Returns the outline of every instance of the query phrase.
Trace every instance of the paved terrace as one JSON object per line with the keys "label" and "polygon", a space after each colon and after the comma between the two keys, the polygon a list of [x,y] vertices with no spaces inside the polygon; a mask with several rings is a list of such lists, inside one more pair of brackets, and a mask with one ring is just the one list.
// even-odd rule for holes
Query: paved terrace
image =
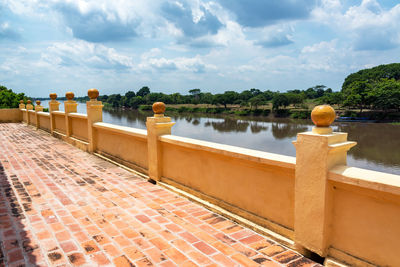
{"label": "paved terrace", "polygon": [[241,226],[210,211],[205,208],[159,186],[153,184],[126,170],[80,150],[41,131],[37,131],[23,124],[5,123],[0,126],[0,266],[201,266],[316,266],[315,263],[263,236]]}

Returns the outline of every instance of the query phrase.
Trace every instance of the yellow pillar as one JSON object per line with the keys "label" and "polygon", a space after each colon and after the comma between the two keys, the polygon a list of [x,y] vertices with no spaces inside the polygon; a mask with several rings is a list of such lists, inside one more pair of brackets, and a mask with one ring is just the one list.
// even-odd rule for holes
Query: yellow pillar
{"label": "yellow pillar", "polygon": [[76,113],[77,111],[77,105],[76,101],[73,100],[74,96],[74,93],[72,92],[67,92],[66,95],[67,101],[64,101],[65,116],[66,128],[66,137],[68,138],[71,136],[72,132],[71,118],[68,116],[70,112],[71,113]]}
{"label": "yellow pillar", "polygon": [[157,102],[153,104],[154,117],[148,117],[146,122],[148,143],[148,173],[150,180],[159,181],[161,177],[162,160],[161,159],[161,147],[158,136],[164,135],[171,134],[171,128],[175,123],[171,121],[171,117],[164,117],[165,108],[165,104],[161,102]]}
{"label": "yellow pillar", "polygon": [[20,110],[25,109],[25,107],[24,100],[20,100],[19,108]]}
{"label": "yellow pillar", "polygon": [[31,100],[27,100],[26,110],[27,122],[28,126],[30,123],[30,121],[29,110],[33,110],[33,105],[30,103],[32,103]]}
{"label": "yellow pillar", "polygon": [[87,101],[87,110],[88,126],[88,130],[89,152],[94,152],[96,149],[97,139],[96,141],[95,129],[92,125],[97,122],[102,122],[102,110],[103,106],[101,101],[97,101],[97,97],[99,96],[99,91],[96,89],[89,89],[88,91],[88,95],[91,101]]}
{"label": "yellow pillar", "polygon": [[333,108],[327,105],[315,107],[311,115],[315,126],[311,132],[299,133],[297,136],[297,140],[293,142],[296,148],[295,189],[295,223],[294,221],[295,241],[297,244],[322,256],[326,255],[329,244],[329,237],[330,231],[329,226],[331,211],[331,190],[328,184],[328,172],[334,165],[347,165],[347,151],[357,143],[347,141],[347,133],[333,132],[330,126],[335,118],[335,112]]}
{"label": "yellow pillar", "polygon": [[36,125],[36,129],[39,129],[40,127],[40,121],[39,117],[38,112],[43,112],[44,107],[40,105],[41,103],[41,101],[39,100],[36,101],[35,111]]}
{"label": "yellow pillar", "polygon": [[[22,121],[25,122],[24,117],[24,115],[26,115],[25,109],[26,107],[24,103],[24,100],[20,100],[19,109],[20,109],[22,113],[21,112],[22,116]],[[26,121],[27,123],[27,120]]]}
{"label": "yellow pillar", "polygon": [[53,114],[51,113],[54,111],[58,111],[59,109],[60,102],[57,101],[57,94],[55,93],[50,93],[49,96],[51,100],[49,103],[50,122],[50,130],[52,135],[55,128],[55,119]]}

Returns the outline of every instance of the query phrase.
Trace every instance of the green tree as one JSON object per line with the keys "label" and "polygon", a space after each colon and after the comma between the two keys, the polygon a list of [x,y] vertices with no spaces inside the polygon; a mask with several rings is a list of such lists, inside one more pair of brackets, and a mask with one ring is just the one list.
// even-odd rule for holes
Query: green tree
{"label": "green tree", "polygon": [[129,100],[133,97],[137,96],[136,95],[135,92],[131,91],[129,91],[125,93],[125,97]]}
{"label": "green tree", "polygon": [[357,107],[360,109],[360,113],[370,102],[370,97],[369,97],[372,90],[372,84],[367,81],[355,81],[345,90],[344,95],[345,99],[343,105],[349,107]]}
{"label": "green tree", "polygon": [[293,104],[296,107],[304,103],[304,95],[300,93],[296,94],[297,93],[286,93],[287,99],[288,97],[289,104]]}
{"label": "green tree", "polygon": [[274,110],[278,110],[281,108],[279,107],[284,107],[284,108],[288,106],[289,105],[289,101],[288,97],[285,94],[279,93],[275,95],[272,100],[273,108]]}
{"label": "green tree", "polygon": [[27,99],[23,93],[17,94],[12,91],[13,90],[6,88],[8,87],[2,86],[0,84],[0,108],[18,108],[20,99],[21,100],[25,100]]}
{"label": "green tree", "polygon": [[352,83],[356,82],[365,81],[373,82],[374,81],[378,81],[381,79],[389,79],[400,80],[400,63],[393,63],[391,64],[381,65],[368,69],[363,69],[351,74],[346,77],[342,86],[342,92],[345,93]]}
{"label": "green tree", "polygon": [[129,101],[129,106],[134,109],[136,109],[142,104],[144,104],[143,98],[140,96],[135,96],[137,97],[132,97]]}
{"label": "green tree", "polygon": [[261,94],[259,94],[253,97],[249,100],[250,104],[250,108],[251,110],[253,106],[256,110],[258,106],[263,104],[264,100],[265,102],[263,95]]}
{"label": "green tree", "polygon": [[400,110],[400,82],[393,79],[383,79],[374,85],[374,89],[369,93],[369,97],[371,102],[374,109],[388,110],[393,109]]}
{"label": "green tree", "polygon": [[142,87],[136,94],[138,96],[144,97],[150,93],[150,88],[146,86]]}

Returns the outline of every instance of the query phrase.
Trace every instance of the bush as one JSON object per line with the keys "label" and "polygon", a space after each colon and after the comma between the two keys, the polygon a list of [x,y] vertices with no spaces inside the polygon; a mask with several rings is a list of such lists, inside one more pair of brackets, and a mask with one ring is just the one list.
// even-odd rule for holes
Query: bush
{"label": "bush", "polygon": [[311,116],[311,111],[307,110],[299,110],[297,111],[292,111],[290,115],[291,118],[298,119],[309,119]]}
{"label": "bush", "polygon": [[152,109],[152,105],[140,105],[139,108],[139,110],[144,111],[151,111]]}

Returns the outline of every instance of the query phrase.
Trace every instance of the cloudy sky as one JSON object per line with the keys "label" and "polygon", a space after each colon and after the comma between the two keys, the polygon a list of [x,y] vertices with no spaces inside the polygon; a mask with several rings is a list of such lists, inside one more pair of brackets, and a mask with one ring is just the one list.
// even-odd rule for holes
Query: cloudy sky
{"label": "cloudy sky", "polygon": [[200,88],[204,91],[217,92],[255,88],[284,91],[292,89],[305,89],[320,83],[338,91],[347,75],[360,69],[386,63],[400,62],[400,2],[392,0],[177,0],[0,0],[0,84],[32,96],[47,96],[51,91],[63,95],[68,90],[74,91],[76,95],[85,95],[88,88],[96,87],[104,94],[123,93],[129,90],[136,91],[147,84],[152,91],[169,93],[176,92],[186,93],[190,88]]}

